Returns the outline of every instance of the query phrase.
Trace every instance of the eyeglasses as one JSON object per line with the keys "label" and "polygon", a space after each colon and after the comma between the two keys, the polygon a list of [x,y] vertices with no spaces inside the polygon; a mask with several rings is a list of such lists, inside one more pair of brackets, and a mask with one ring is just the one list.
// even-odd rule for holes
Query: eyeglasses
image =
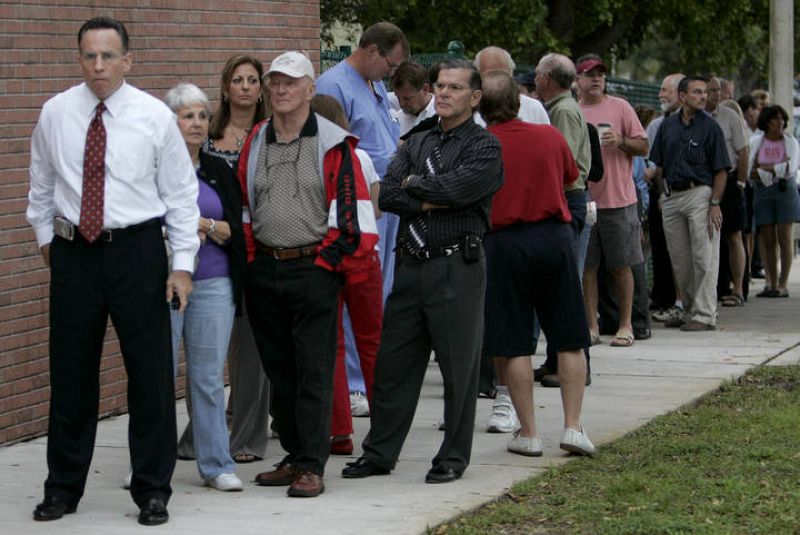
{"label": "eyeglasses", "polygon": [[381,57],[385,60],[389,68],[391,73],[393,73],[399,68],[402,63],[400,64],[395,64],[390,61],[387,55],[380,53]]}

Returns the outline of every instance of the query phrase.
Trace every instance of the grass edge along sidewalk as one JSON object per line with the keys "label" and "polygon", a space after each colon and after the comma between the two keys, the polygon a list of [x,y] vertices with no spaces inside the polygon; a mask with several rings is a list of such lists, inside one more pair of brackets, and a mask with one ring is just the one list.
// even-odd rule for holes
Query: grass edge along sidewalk
{"label": "grass edge along sidewalk", "polygon": [[655,419],[639,429],[601,448],[594,459],[578,458],[564,465],[550,468],[545,474],[517,483],[500,499],[429,530],[433,535],[490,534],[663,534],[800,533],[800,365],[781,367],[759,366],[685,407]]}

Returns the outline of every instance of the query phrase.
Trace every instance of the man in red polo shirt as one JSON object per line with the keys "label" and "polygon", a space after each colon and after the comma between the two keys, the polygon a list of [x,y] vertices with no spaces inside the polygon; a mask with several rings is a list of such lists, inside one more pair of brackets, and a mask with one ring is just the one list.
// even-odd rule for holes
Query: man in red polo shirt
{"label": "man in red polo shirt", "polygon": [[558,371],[562,392],[565,425],[560,445],[562,449],[582,455],[592,455],[595,449],[580,423],[586,365],[583,352],[590,342],[578,272],[571,218],[563,187],[575,181],[579,173],[568,144],[555,127],[525,123],[517,119],[519,100],[517,84],[506,73],[494,72],[483,78],[480,112],[489,124],[488,130],[501,141],[505,183],[494,197],[491,215],[492,231],[486,235],[487,280],[484,345],[484,357],[505,357],[504,367],[510,395],[521,425],[508,445],[508,450],[521,455],[538,456],[542,455],[542,445],[537,435],[532,397],[533,381],[531,359],[534,343],[531,331],[535,311],[549,344],[558,352]]}

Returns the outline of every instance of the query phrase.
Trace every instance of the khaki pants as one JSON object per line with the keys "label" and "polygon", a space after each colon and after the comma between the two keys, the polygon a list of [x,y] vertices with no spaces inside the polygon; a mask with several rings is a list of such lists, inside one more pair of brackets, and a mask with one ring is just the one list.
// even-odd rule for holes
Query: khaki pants
{"label": "khaki pants", "polygon": [[717,311],[716,287],[718,277],[720,234],[717,230],[709,238],[708,225],[708,213],[712,191],[710,186],[697,186],[684,192],[673,192],[669,197],[662,195],[661,200],[662,218],[667,245],[676,281],[682,292],[685,314],[684,321],[694,320],[711,325],[716,325]]}

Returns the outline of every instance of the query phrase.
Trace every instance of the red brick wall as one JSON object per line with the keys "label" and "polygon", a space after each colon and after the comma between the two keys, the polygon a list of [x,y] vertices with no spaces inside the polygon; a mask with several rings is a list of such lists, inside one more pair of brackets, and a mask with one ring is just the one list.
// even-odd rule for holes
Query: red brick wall
{"label": "red brick wall", "polygon": [[[0,444],[6,444],[46,433],[49,392],[48,355],[48,293],[49,273],[39,255],[34,233],[25,220],[28,187],[29,139],[43,102],[54,94],[80,82],[76,32],[84,21],[98,15],[109,15],[125,22],[130,35],[133,67],[127,81],[160,97],[178,81],[190,81],[205,89],[211,99],[219,97],[219,76],[226,59],[234,53],[249,52],[265,62],[286,49],[306,49],[318,66],[319,58],[319,0],[270,1],[266,0],[72,0],[68,2],[18,1],[3,0],[0,4]],[[113,331],[109,329],[101,371],[101,415],[125,412],[126,377]]]}

